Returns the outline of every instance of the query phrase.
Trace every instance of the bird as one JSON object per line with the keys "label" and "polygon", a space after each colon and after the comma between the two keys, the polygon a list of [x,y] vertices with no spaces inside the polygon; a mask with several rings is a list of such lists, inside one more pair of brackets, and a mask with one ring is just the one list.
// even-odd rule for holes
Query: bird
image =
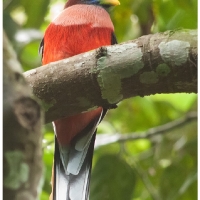
{"label": "bird", "polygon": [[[99,107],[94,110],[62,118],[54,121],[53,124],[55,135],[54,163],[52,169],[52,177],[51,182],[52,186],[52,190],[49,200],[89,200],[89,188],[94,147],[97,127],[107,112],[107,108]],[[111,20],[109,13],[110,8],[120,4],[119,0],[68,0],[65,4],[64,8],[52,22],[48,26],[44,34],[44,36],[40,44],[39,50],[42,55],[42,65],[74,56],[104,46],[117,44],[117,40],[114,31],[114,26]]]}

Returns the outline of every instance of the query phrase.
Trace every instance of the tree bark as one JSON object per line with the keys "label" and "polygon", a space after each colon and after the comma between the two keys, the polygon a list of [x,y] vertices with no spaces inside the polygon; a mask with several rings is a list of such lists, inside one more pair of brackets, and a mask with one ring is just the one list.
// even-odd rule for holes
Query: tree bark
{"label": "tree bark", "polygon": [[21,67],[16,58],[16,56],[5,34],[3,36],[3,54],[4,58],[3,63],[3,91],[4,95],[3,106],[3,200],[30,200],[37,199],[42,185],[40,184],[42,175],[42,133],[41,135],[42,115],[41,110],[39,105],[32,95],[32,92],[30,88],[23,77]]}
{"label": "tree bark", "polygon": [[143,96],[161,93],[173,93],[186,92],[188,93],[197,92],[197,30],[179,30],[177,31],[171,31],[143,36],[135,40],[117,45],[104,47],[82,54],[37,68],[24,73],[27,80],[32,88],[34,93],[42,102],[45,109],[45,122],[47,123],[60,118],[90,110],[100,106],[107,108],[113,108],[119,102],[124,99],[136,96]]}

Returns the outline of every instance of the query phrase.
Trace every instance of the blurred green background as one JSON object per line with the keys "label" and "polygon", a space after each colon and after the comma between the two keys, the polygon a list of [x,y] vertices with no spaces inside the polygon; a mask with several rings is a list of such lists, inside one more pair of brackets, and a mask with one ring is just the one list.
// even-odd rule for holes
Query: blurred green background
{"label": "blurred green background", "polygon": [[[192,200],[197,199],[197,121],[192,121],[174,130],[161,135],[155,136],[149,139],[142,139],[129,141],[102,146],[96,149],[94,154],[91,187],[91,200]],[[184,28],[193,29],[197,29],[197,0],[121,0],[121,5],[115,8],[111,11],[111,15],[115,28],[115,32],[119,43],[125,41],[133,39],[146,34]],[[98,134],[106,133],[111,135],[116,133],[127,134],[134,132],[146,131],[150,128],[159,126],[177,119],[184,115],[188,112],[197,109],[197,94],[164,94],[162,95],[155,95],[142,98],[140,97],[131,98],[120,103],[118,109],[110,110],[98,129]],[[41,65],[41,58],[38,54],[38,46],[45,30],[50,21],[63,9],[64,0],[36,0],[32,1],[24,0],[3,0],[3,25],[6,32],[13,45],[19,59],[25,71],[37,67]],[[44,137],[43,141],[44,161],[44,168],[43,187],[41,193],[40,200],[47,200],[51,190],[50,182],[54,147],[53,141],[54,136],[51,124],[46,124],[43,129]]]}

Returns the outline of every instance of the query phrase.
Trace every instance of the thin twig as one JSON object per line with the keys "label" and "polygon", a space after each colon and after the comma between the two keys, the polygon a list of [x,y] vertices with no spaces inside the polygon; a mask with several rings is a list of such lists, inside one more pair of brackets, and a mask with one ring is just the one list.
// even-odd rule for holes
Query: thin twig
{"label": "thin twig", "polygon": [[139,165],[139,163],[132,160],[134,168],[134,172],[135,170],[136,172],[140,178],[147,190],[152,198],[152,200],[159,200],[161,199],[159,193],[154,186],[149,178],[148,173],[143,169],[141,165]]}
{"label": "thin twig", "polygon": [[168,132],[185,124],[191,122],[189,121],[196,120],[197,118],[197,112],[193,111],[195,112],[190,112],[188,113],[184,116],[178,119],[163,125],[157,127],[151,128],[149,130],[142,132],[135,132],[127,134],[121,134],[117,133],[112,135],[113,134],[101,134],[97,135],[96,139],[95,146],[96,149],[100,147],[101,146],[106,145],[117,142],[123,142],[133,140],[148,138],[150,138],[154,136],[159,134],[163,134]]}

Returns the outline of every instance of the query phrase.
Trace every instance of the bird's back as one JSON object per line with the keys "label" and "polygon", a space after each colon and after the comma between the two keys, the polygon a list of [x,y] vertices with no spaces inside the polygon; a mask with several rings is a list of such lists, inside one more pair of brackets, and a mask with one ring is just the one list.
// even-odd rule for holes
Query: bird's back
{"label": "bird's back", "polygon": [[114,30],[112,22],[109,15],[106,10],[98,6],[92,5],[74,5],[70,7],[63,10],[54,20],[48,27],[45,33],[44,40],[44,51],[42,63],[45,64],[55,61],[70,57],[78,54],[92,50],[102,46],[111,45],[111,36]]}

